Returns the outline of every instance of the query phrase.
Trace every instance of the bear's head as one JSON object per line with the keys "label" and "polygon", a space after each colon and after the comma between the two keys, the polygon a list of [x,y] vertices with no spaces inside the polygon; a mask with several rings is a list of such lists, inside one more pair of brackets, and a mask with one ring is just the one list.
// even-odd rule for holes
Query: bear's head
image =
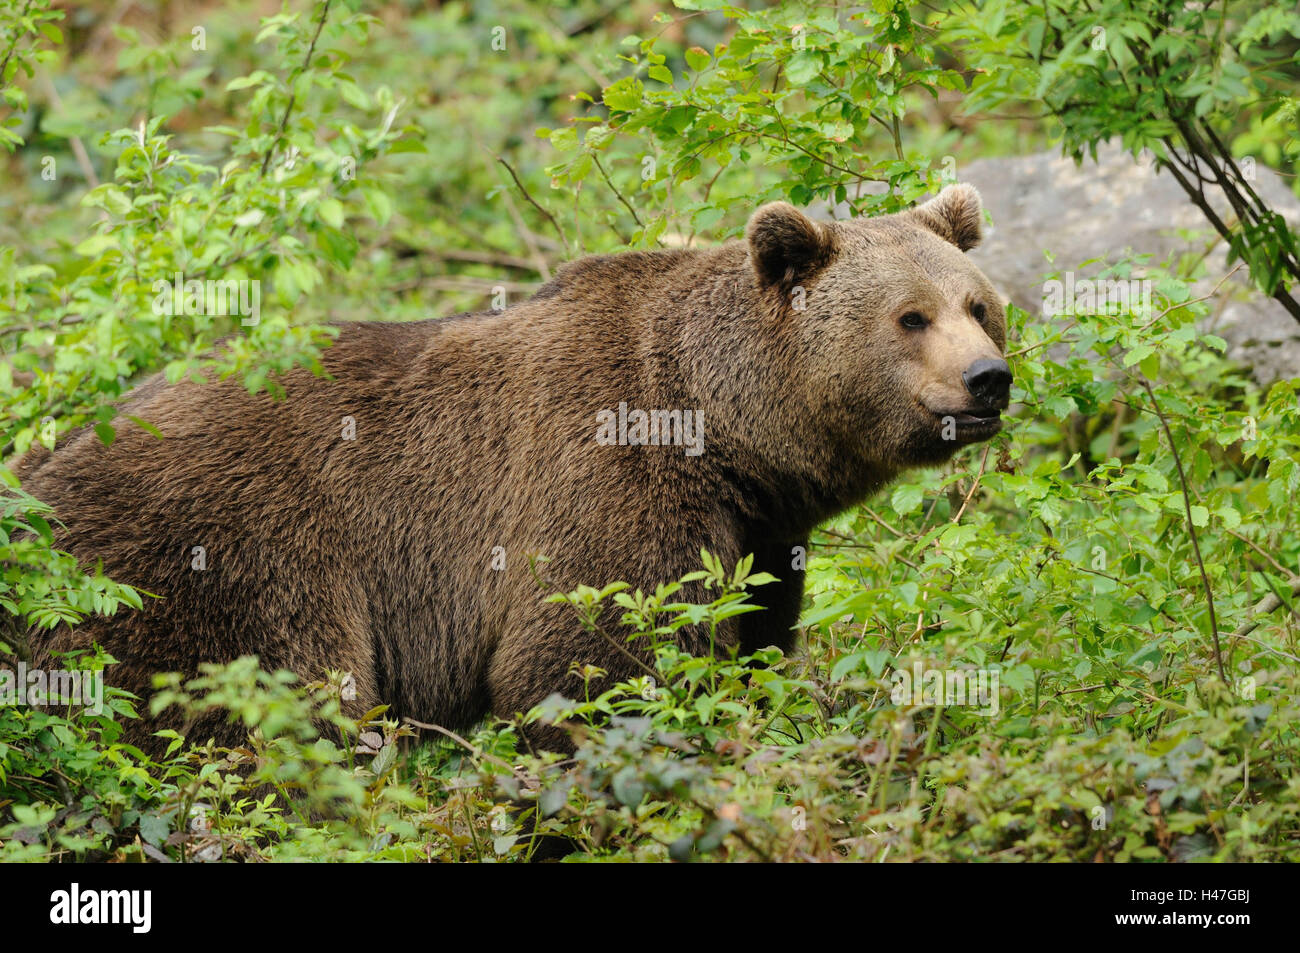
{"label": "bear's head", "polygon": [[829,223],[816,223],[785,202],[768,204],[755,211],[747,227],[750,258],[781,339],[808,382],[809,407],[833,432],[835,445],[856,447],[863,459],[887,468],[941,463],[963,445],[989,438],[1001,429],[1000,413],[1008,406],[1011,375],[1003,356],[1006,333],[1005,308],[990,282],[963,253],[980,241],[982,208],[975,188],[956,184],[921,206],[899,214]]}

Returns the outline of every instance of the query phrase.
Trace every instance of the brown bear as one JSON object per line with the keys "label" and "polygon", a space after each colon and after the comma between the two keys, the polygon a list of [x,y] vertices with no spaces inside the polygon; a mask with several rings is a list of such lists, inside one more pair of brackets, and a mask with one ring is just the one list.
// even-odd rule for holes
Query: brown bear
{"label": "brown bear", "polygon": [[[73,434],[52,453],[35,450],[18,467],[26,489],[55,507],[61,546],[116,579],[160,596],[138,610],[33,635],[37,657],[100,643],[119,660],[108,681],[147,697],[155,671],[182,671],[248,654],[313,681],[333,669],[353,673],[358,711],[386,702],[392,714],[456,728],[526,710],[553,692],[577,694],[573,663],[598,664],[614,680],[640,674],[627,656],[584,628],[570,607],[545,603],[528,557],[548,556],[545,572],[562,589],[621,580],[646,590],[698,568],[701,547],[731,566],[747,554],[780,581],[755,591],[766,611],[739,616],[717,637],[721,649],[791,648],[804,583],[796,555],[816,525],[868,496],[905,467],[943,462],[959,447],[997,433],[1012,379],[1002,356],[1006,322],[998,293],[963,253],[979,241],[982,209],[974,188],[955,185],[916,209],[891,216],[819,224],[782,202],[755,211],[744,239],[709,248],[593,256],[568,264],[533,297],[503,311],[408,323],[346,323],[323,359],[331,380],[296,369],[283,377],[286,399],[249,395],[237,381],[169,386],[156,375],[124,398],[123,411],[153,423],[162,439],[122,420],[116,441],[106,448],[90,429]],[[191,740],[239,741],[240,731],[216,718],[189,728]],[[701,654],[709,643],[685,630],[682,647]],[[562,733],[539,734],[545,745],[564,748]],[[137,744],[165,717],[135,730]]]}

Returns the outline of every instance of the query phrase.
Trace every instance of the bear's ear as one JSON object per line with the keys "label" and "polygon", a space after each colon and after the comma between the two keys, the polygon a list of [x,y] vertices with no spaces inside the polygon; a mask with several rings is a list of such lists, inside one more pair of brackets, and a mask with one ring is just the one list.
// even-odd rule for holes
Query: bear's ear
{"label": "bear's ear", "polygon": [[979,193],[972,185],[958,184],[945,188],[938,196],[922,205],[902,214],[914,222],[931,231],[958,247],[963,252],[975,247],[981,241],[982,205]]}
{"label": "bear's ear", "polygon": [[751,216],[746,230],[751,256],[759,282],[764,286],[791,287],[823,266],[833,254],[833,241],[828,229],[810,220],[787,202],[772,202],[761,207]]}

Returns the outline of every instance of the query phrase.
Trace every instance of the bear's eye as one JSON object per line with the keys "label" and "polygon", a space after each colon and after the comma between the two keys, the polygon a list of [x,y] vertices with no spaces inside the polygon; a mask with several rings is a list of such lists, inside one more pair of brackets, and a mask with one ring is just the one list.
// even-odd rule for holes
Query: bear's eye
{"label": "bear's eye", "polygon": [[903,327],[911,329],[924,329],[927,325],[927,319],[919,312],[914,311],[903,314],[899,320]]}
{"label": "bear's eye", "polygon": [[980,325],[985,323],[987,315],[985,304],[976,301],[971,307],[971,314]]}

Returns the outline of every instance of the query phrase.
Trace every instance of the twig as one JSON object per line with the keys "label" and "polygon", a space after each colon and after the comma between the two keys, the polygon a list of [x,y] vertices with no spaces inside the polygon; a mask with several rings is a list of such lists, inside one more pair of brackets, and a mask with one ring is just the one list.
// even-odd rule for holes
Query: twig
{"label": "twig", "polygon": [[604,179],[621,203],[625,206],[639,226],[644,229],[645,225],[634,208],[614,184],[597,157],[593,154],[593,159],[594,163]]}
{"label": "twig", "polygon": [[[540,237],[528,228],[509,190],[503,190],[501,196],[507,211],[533,259],[536,268],[544,282],[550,280],[551,274],[547,261],[537,241]],[[491,155],[490,150],[485,150]]]}
{"label": "twig", "polygon": [[[1194,185],[1179,169],[1177,163],[1168,163],[1163,166],[1168,169],[1191,200],[1202,212],[1220,235],[1231,242],[1232,230],[1224,222],[1209,203],[1204,193],[1204,187],[1200,184]],[[1279,279],[1274,288],[1267,292],[1284,307],[1293,318],[1300,322],[1300,304],[1288,292],[1283,282]],[[1225,185],[1222,190],[1236,209],[1240,200],[1233,202],[1234,196],[1231,189]],[[1195,144],[1188,142],[1188,151],[1195,155]],[[1170,155],[1181,160],[1176,150],[1171,148]],[[1192,173],[1200,178],[1199,169]],[[1184,168],[1190,168],[1186,162],[1182,161]],[[1257,220],[1259,216],[1250,216]]]}
{"label": "twig", "polygon": [[1062,339],[1064,335],[1074,328],[1079,322],[1073,321],[1055,335],[1044,339],[1034,344],[1026,346],[1015,351],[1007,353],[1004,357],[1009,358],[1016,357],[1030,352],[1044,346],[1056,343]]}
{"label": "twig", "polygon": [[[1230,637],[1230,644],[1239,639],[1246,637],[1257,628],[1263,621],[1262,617],[1274,611],[1283,604],[1281,599],[1274,593],[1269,593],[1251,609],[1251,617],[1234,631]],[[1293,597],[1300,594],[1300,577],[1295,577],[1290,580],[1290,592]]]}
{"label": "twig", "polygon": [[896,537],[902,539],[911,539],[912,537],[900,531],[887,522],[869,507],[865,505],[861,505],[861,509],[865,511],[870,517]]}
{"label": "twig", "polygon": [[955,516],[951,520],[954,524],[958,523],[978,488],[982,479],[982,476],[985,471],[986,463],[991,449],[991,445],[986,445],[984,451],[978,473],[960,508]]}
{"label": "twig", "polygon": [[478,294],[486,293],[498,287],[509,293],[533,294],[540,286],[535,282],[521,282],[461,275],[440,276],[418,277],[409,282],[394,286],[393,290],[404,291],[419,287],[441,291],[468,292]]}
{"label": "twig", "polygon": [[1200,550],[1198,537],[1192,519],[1191,510],[1190,493],[1180,455],[1176,446],[1170,427],[1149,381],[1142,375],[1137,378],[1146,391],[1170,445],[1179,477],[1187,524],[1187,528],[1203,585],[1208,609],[1217,670],[1221,681],[1227,685],[1218,630],[1212,589]]}
{"label": "twig", "polygon": [[[79,136],[71,135],[69,141],[72,151],[85,178],[92,188],[98,187],[100,183],[89,156]],[[51,105],[56,112],[62,111],[63,103],[48,72],[42,72],[42,82]],[[108,214],[104,213],[103,218],[108,219]],[[0,68],[0,74],[4,69]]]}
{"label": "twig", "polygon": [[560,224],[552,214],[533,198],[521,181],[515,171],[503,157],[496,155],[496,160],[505,168],[526,200],[538,210],[553,226],[563,243],[566,257],[570,255],[570,247],[566,236]]}
{"label": "twig", "polygon": [[1209,293],[1200,297],[1191,299],[1185,302],[1173,305],[1154,317],[1147,323],[1138,329],[1138,334],[1145,331],[1172,311],[1214,297],[1225,282],[1241,268],[1244,263],[1238,263],[1232,270],[1225,274]]}
{"label": "twig", "polygon": [[[601,13],[591,20],[581,24],[572,31],[566,30],[555,24],[544,12],[541,19],[554,39],[562,45],[567,47],[566,51],[572,59],[588,76],[595,84],[602,88],[611,85],[611,79],[584,55],[580,44],[573,41],[573,36],[599,22],[617,7],[611,7],[610,11]],[[544,5],[541,10],[545,11]]]}
{"label": "twig", "polygon": [[1269,553],[1249,538],[1231,529],[1224,528],[1229,535],[1245,543],[1281,573],[1285,576],[1290,576],[1292,572],[1276,560],[1273,555]]}
{"label": "twig", "polygon": [[418,254],[426,254],[434,258],[488,265],[532,272],[538,270],[535,262],[529,259],[503,253],[485,252],[463,249],[440,249],[436,251],[419,251]]}
{"label": "twig", "polygon": [[[260,171],[263,176],[267,173],[271,159],[284,134],[296,100],[296,92],[290,80],[290,96],[276,133],[264,157]],[[300,72],[304,72],[310,68],[311,58],[326,21],[332,0],[325,0],[320,16],[316,31],[311,40]]]}
{"label": "twig", "polygon": [[1241,638],[1258,646],[1264,650],[1300,664],[1300,657],[1285,652],[1272,646],[1261,640],[1249,635],[1240,636]]}
{"label": "twig", "polygon": [[[780,142],[801,152],[830,169],[853,177],[858,180],[888,183],[887,179],[866,175],[838,165],[808,149],[799,143],[789,138],[788,133],[784,136],[778,136],[745,126],[737,131]],[[784,131],[784,124],[778,112],[777,118]]]}
{"label": "twig", "polygon": [[516,768],[498,757],[480,749],[455,732],[438,725],[422,722],[405,716],[404,721],[416,728],[435,731],[454,741],[466,749],[476,757],[489,761],[505,769],[518,779],[526,781],[530,780],[529,776],[521,772]]}

